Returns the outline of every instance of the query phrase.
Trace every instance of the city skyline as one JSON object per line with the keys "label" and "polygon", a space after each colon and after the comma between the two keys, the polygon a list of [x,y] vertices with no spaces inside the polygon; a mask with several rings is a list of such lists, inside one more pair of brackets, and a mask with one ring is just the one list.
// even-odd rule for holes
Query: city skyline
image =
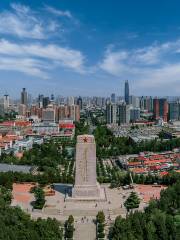
{"label": "city skyline", "polygon": [[13,1],[7,0],[0,3],[0,15],[1,19],[0,26],[0,71],[1,95],[8,94],[14,98],[18,96],[21,88],[25,87],[34,97],[40,93],[60,95],[92,96],[96,95],[103,96],[109,96],[113,91],[117,95],[123,95],[124,81],[128,79],[131,89],[131,94],[138,96],[146,95],[159,96],[178,96],[179,92],[178,86],[180,79],[180,63],[179,59],[180,47],[179,29],[180,19],[177,9],[179,5],[178,1],[173,1],[173,4],[162,1],[147,3],[143,1],[135,2],[131,0],[124,2],[114,0],[105,2],[85,1],[79,0],[75,3],[64,1],[34,1]]}

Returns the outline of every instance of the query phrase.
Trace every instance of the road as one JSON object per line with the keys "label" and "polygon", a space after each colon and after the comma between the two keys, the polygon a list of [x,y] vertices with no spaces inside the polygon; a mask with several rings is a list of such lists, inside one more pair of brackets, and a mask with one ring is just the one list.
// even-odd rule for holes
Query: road
{"label": "road", "polygon": [[90,135],[94,133],[93,132],[96,128],[96,126],[94,126],[91,119],[90,113],[87,109],[86,113],[87,115],[87,122],[89,126],[89,133]]}

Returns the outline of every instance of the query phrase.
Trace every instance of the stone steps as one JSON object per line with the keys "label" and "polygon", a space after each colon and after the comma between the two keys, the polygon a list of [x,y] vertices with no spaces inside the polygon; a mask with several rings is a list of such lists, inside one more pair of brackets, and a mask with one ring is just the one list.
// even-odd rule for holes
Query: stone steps
{"label": "stone steps", "polygon": [[75,223],[75,227],[74,238],[76,240],[96,240],[96,225],[94,223],[90,222],[91,223],[87,223],[77,222],[79,223]]}

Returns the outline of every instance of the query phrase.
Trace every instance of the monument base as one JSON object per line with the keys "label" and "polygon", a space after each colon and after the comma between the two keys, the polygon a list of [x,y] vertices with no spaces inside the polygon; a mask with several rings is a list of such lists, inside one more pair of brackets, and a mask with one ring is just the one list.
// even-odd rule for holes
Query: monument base
{"label": "monument base", "polygon": [[89,201],[96,202],[103,201],[107,201],[106,195],[105,188],[101,188],[98,184],[97,186],[87,186],[89,187],[81,186],[77,186],[72,189],[72,196],[66,196],[65,201],[71,202],[72,201],[82,201],[84,202]]}
{"label": "monument base", "polygon": [[98,198],[100,195],[100,188],[99,184],[95,184],[97,185],[75,185],[73,189],[72,190],[72,197],[74,198],[78,197],[76,198],[83,197],[93,197]]}

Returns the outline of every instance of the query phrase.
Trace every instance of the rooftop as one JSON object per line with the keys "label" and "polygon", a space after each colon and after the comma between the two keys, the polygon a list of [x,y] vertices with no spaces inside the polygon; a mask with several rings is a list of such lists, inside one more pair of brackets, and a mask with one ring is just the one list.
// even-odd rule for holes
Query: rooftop
{"label": "rooftop", "polygon": [[0,172],[9,172],[9,171],[13,172],[17,172],[30,173],[33,169],[34,167],[33,166],[21,165],[14,165],[10,164],[0,163]]}

